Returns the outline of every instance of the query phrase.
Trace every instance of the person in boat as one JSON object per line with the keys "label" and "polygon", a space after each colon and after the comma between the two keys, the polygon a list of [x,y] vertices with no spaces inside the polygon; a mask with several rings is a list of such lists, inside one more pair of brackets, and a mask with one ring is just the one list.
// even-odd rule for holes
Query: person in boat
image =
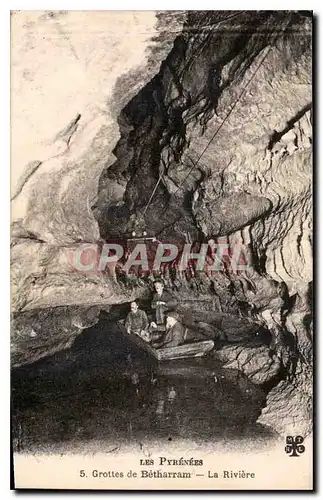
{"label": "person in boat", "polygon": [[146,338],[148,334],[149,322],[145,311],[141,310],[138,305],[136,301],[132,301],[130,305],[131,310],[126,317],[125,326],[126,329],[129,334],[132,333],[136,334],[144,338]]}
{"label": "person in boat", "polygon": [[164,336],[162,340],[157,342],[152,343],[152,347],[157,348],[161,348],[176,347],[185,344],[185,332],[186,328],[184,326],[180,321],[179,314],[175,311],[167,313],[166,326],[166,331]]}
{"label": "person in boat", "polygon": [[177,300],[168,292],[164,288],[164,283],[160,280],[155,280],[154,283],[155,292],[152,299],[151,308],[155,310],[156,322],[157,329],[165,326],[166,318],[166,313],[175,309],[177,305]]}

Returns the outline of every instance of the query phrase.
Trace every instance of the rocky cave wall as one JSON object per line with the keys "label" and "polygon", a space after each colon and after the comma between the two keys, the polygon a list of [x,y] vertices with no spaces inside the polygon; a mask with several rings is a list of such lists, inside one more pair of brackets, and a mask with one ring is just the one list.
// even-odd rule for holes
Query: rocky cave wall
{"label": "rocky cave wall", "polygon": [[[97,315],[93,322],[97,321],[100,308],[134,299],[139,293],[110,281],[103,273],[82,274],[75,271],[71,263],[71,257],[81,242],[96,242],[100,240],[99,226],[90,207],[97,195],[99,178],[103,168],[116,160],[112,152],[120,136],[117,118],[124,105],[158,72],[160,63],[167,55],[177,34],[182,28],[184,13],[126,12],[120,16],[117,12],[97,12],[48,11],[44,12],[12,12],[12,79],[11,98],[12,102],[11,221],[11,302],[13,323],[11,330],[13,366],[32,361],[70,344],[75,336],[75,327],[70,332],[66,328],[66,320],[63,316],[67,313],[78,322],[79,313],[84,316],[89,308],[97,305]],[[39,327],[48,332],[39,341],[37,334]],[[52,332],[54,318],[56,334]],[[80,334],[85,326],[77,329]]]}
{"label": "rocky cave wall", "polygon": [[[42,310],[69,308],[71,317],[84,315],[90,307],[98,313],[99,308],[147,295],[147,284],[139,282],[133,287],[125,286],[102,273],[89,276],[71,272],[67,254],[81,242],[93,242],[130,231],[135,219],[142,219],[148,231],[167,241],[207,241],[217,239],[242,248],[247,258],[248,270],[243,273],[229,272],[225,269],[214,277],[200,276],[182,282],[176,290],[182,297],[200,293],[202,282],[205,294],[214,297],[221,313],[245,316],[270,329],[273,337],[271,358],[244,349],[224,348],[221,352],[222,359],[247,373],[255,356],[263,367],[258,382],[265,381],[264,372],[283,368],[283,379],[271,390],[259,421],[283,433],[295,431],[306,434],[310,431],[312,370],[311,287],[312,276],[311,247],[312,216],[311,191],[312,116],[311,111],[311,16],[305,12],[229,12],[154,13],[146,22],[141,52],[122,66],[125,49],[115,32],[116,46],[120,48],[113,81],[107,82],[107,89],[83,109],[79,105],[75,116],[49,147],[58,147],[53,156],[34,156],[24,170],[13,196],[12,262],[14,318],[20,328],[13,328],[14,363],[18,365],[38,358],[69,343],[84,327],[83,323],[70,330],[63,325],[57,338],[37,337],[22,325],[40,321]],[[104,45],[97,63],[109,68],[109,47]],[[152,201],[143,217],[145,207],[161,173],[162,177]],[[129,19],[126,26],[143,22],[142,13],[137,20]],[[33,348],[36,338],[40,348]]]}

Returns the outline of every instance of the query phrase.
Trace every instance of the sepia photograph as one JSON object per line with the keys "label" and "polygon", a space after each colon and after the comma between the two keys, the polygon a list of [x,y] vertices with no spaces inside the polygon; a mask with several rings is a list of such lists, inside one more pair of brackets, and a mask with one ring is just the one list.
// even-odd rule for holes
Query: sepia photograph
{"label": "sepia photograph", "polygon": [[13,490],[116,490],[313,491],[313,155],[312,138],[313,12],[292,10],[97,10],[11,10],[11,228],[10,396]]}

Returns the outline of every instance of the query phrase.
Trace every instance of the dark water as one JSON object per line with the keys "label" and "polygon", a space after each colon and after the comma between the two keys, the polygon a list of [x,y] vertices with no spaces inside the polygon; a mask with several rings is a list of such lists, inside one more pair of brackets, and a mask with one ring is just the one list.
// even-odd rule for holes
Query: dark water
{"label": "dark water", "polygon": [[71,349],[12,372],[12,419],[14,449],[20,451],[55,450],[56,446],[72,448],[80,443],[95,441],[106,443],[138,442],[154,440],[173,441],[187,439],[197,442],[215,442],[223,438],[235,440],[267,436],[265,430],[256,421],[265,402],[265,393],[236,371],[222,370],[220,364],[211,356],[194,360],[169,361],[161,365],[123,338],[113,325],[99,324],[79,337]]}

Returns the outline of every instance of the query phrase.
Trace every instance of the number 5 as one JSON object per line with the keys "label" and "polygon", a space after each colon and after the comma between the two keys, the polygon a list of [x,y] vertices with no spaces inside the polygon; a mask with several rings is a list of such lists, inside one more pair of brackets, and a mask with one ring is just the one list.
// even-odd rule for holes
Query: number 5
{"label": "number 5", "polygon": [[80,477],[85,477],[85,473],[84,470],[80,470]]}

